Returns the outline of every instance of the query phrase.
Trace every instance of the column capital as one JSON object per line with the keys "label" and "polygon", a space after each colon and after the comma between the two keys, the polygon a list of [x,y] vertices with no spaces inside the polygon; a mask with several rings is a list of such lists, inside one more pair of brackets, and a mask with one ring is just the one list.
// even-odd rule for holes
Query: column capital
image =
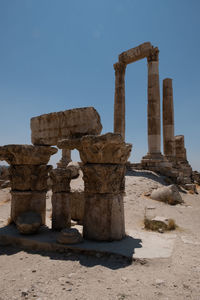
{"label": "column capital", "polygon": [[113,65],[113,66],[115,70],[115,72],[119,72],[124,73],[126,68],[126,64],[125,64],[121,62],[118,62]]}
{"label": "column capital", "polygon": [[159,51],[158,47],[152,47],[152,49],[150,51],[148,56],[147,57],[147,61],[149,62],[154,61],[158,61],[159,57]]}

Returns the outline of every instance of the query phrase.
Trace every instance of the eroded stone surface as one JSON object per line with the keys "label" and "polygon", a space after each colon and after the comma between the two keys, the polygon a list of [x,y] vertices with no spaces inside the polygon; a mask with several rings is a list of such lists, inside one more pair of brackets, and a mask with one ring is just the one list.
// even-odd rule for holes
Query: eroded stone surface
{"label": "eroded stone surface", "polygon": [[0,159],[5,160],[8,164],[13,165],[36,165],[47,164],[49,160],[51,155],[55,154],[58,150],[53,147],[41,146],[25,145],[12,144],[8,145],[2,146],[0,148]]}
{"label": "eroded stone surface", "polygon": [[170,186],[165,186],[157,189],[152,192],[150,197],[151,199],[167,203],[173,205],[183,203],[182,197],[181,196],[179,192],[177,187],[174,185],[168,185]]}
{"label": "eroded stone surface", "polygon": [[46,114],[37,117],[31,118],[32,143],[36,145],[57,145],[58,140],[69,138],[79,138],[85,135],[90,134],[100,134],[102,127],[99,114],[97,112],[93,107],[86,107],[84,108],[79,108],[58,112]]}
{"label": "eroded stone surface", "polygon": [[119,134],[111,133],[107,133],[107,134],[95,136],[93,135],[84,136],[79,140],[63,140],[58,143],[58,147],[62,149],[66,147],[73,149],[75,148],[79,150],[81,159],[83,163],[116,164],[125,164],[130,154],[133,145],[124,143],[122,136]]}
{"label": "eroded stone surface", "polygon": [[109,164],[87,164],[82,167],[84,184],[85,186],[85,192],[88,193],[105,193],[116,194],[124,191],[124,183],[125,169],[125,165]]}
{"label": "eroded stone surface", "polygon": [[62,169],[58,168],[57,169],[53,169],[50,173],[50,177],[52,181],[52,191],[55,192],[70,192],[70,188],[71,174],[71,170],[66,169]]}
{"label": "eroded stone surface", "polygon": [[42,224],[45,224],[46,208],[46,192],[27,192],[11,191],[11,220],[15,222],[16,223],[18,216],[23,213],[29,211],[33,211],[37,213],[41,216],[42,220]]}
{"label": "eroded stone surface", "polygon": [[85,194],[85,207],[83,233],[84,238],[89,239],[103,241],[121,240],[125,235],[124,212],[123,199],[123,195],[101,194]]}
{"label": "eroded stone surface", "polygon": [[58,237],[57,242],[63,244],[74,244],[82,242],[83,240],[82,236],[76,228],[67,228],[63,229]]}
{"label": "eroded stone surface", "polygon": [[55,230],[60,230],[65,228],[69,228],[71,225],[71,221],[70,202],[70,194],[68,193],[63,193],[53,193],[52,198],[52,229]]}
{"label": "eroded stone surface", "polygon": [[70,193],[70,199],[71,215],[71,219],[75,220],[76,221],[80,224],[83,224],[84,213],[85,197],[85,193],[82,191],[75,191]]}
{"label": "eroded stone surface", "polygon": [[17,228],[21,234],[32,234],[36,233],[39,229],[42,223],[42,221],[41,216],[37,213],[33,211],[28,211],[19,215],[16,222]]}
{"label": "eroded stone surface", "polygon": [[10,174],[11,186],[12,190],[25,191],[47,191],[48,187],[47,186],[48,173],[52,168],[52,166],[40,165],[12,165],[9,170],[10,170]]}

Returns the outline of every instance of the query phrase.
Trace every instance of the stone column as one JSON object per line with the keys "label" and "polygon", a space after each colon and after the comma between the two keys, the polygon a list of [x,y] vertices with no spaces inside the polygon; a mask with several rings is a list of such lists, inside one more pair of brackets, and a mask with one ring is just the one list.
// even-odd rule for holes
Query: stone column
{"label": "stone column", "polygon": [[57,167],[60,168],[66,168],[69,163],[69,162],[73,161],[71,159],[71,150],[67,149],[62,149],[62,156],[60,160],[57,164]]}
{"label": "stone column", "polygon": [[53,185],[52,186],[52,193],[53,191],[52,198],[52,229],[55,230],[61,230],[65,228],[70,228],[71,226],[71,221],[70,200],[70,187],[71,175],[71,171],[67,169],[58,168],[51,171],[50,176],[52,180]]}
{"label": "stone column", "polygon": [[122,136],[120,134],[108,133],[103,135],[97,136],[90,135],[82,137],[79,141],[71,142],[69,140],[58,142],[58,148],[63,148],[68,147],[74,149],[74,147],[79,150],[81,159],[83,164],[82,167],[84,184],[85,200],[83,226],[83,234],[84,238],[89,239],[103,241],[121,240],[125,235],[124,208],[123,200],[125,171],[125,165],[130,154],[132,145],[124,143]]}
{"label": "stone column", "polygon": [[125,139],[125,74],[126,64],[122,63],[123,62],[119,62],[115,64],[114,63],[115,75],[115,88],[114,117],[114,133],[118,133],[122,135],[123,139]]}
{"label": "stone column", "polygon": [[45,146],[21,145],[5,145],[7,146],[0,147],[0,151],[3,155],[5,160],[10,164],[11,198],[11,220],[16,223],[17,219],[21,214],[29,211],[33,211],[39,214],[42,220],[42,224],[45,224],[46,208],[46,198],[48,173],[52,167],[47,165],[51,155],[55,154],[58,150],[56,148]]}
{"label": "stone column", "polygon": [[153,156],[158,156],[158,158],[161,154],[161,146],[160,113],[160,98],[159,75],[159,61],[158,56],[159,52],[158,48],[153,48],[150,55],[147,57],[148,63],[148,155]]}
{"label": "stone column", "polygon": [[168,160],[173,161],[175,158],[175,148],[174,127],[174,115],[173,96],[172,79],[168,78],[167,78],[163,80],[163,142],[164,154],[167,158]]}
{"label": "stone column", "polygon": [[184,135],[178,135],[176,136],[175,137],[175,147],[176,161],[179,162],[183,162],[187,161],[186,151],[185,146],[184,139]]}

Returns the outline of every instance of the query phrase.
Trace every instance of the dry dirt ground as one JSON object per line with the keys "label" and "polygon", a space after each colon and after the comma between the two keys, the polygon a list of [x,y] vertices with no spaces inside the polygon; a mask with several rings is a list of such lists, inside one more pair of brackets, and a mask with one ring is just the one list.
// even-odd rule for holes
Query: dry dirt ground
{"label": "dry dirt ground", "polygon": [[[160,186],[164,183],[162,178],[151,173],[138,171],[130,172],[126,178],[125,214],[126,220],[126,228],[143,231],[143,223],[145,207],[151,206],[156,215],[173,218],[179,227],[172,234],[176,236],[171,257],[137,260],[130,264],[123,260],[112,257],[93,257],[69,253],[65,254],[29,252],[9,247],[0,247],[0,300],[11,300],[32,299],[43,300],[47,299],[66,300],[71,299],[75,300],[128,299],[153,299],[157,300],[178,299],[200,299],[200,195],[192,195],[188,193],[181,193],[184,201],[183,205],[172,206],[149,199],[143,195],[152,189]],[[0,190],[0,222],[4,222],[8,218],[9,194],[9,189]],[[80,185],[79,178],[74,184]],[[164,236],[166,233],[157,233]]]}

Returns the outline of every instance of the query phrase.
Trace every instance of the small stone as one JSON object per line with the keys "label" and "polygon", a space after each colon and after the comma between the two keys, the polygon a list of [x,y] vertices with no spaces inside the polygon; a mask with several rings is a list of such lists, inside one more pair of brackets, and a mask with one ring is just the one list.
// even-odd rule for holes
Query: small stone
{"label": "small stone", "polygon": [[152,192],[150,197],[151,199],[167,203],[171,205],[173,205],[183,203],[183,201],[177,187],[175,185],[171,185],[169,186],[165,186],[157,189]]}
{"label": "small stone", "polygon": [[162,285],[166,282],[164,280],[160,279],[156,279],[156,285]]}
{"label": "small stone", "polygon": [[83,240],[82,236],[76,228],[66,228],[62,230],[58,237],[57,242],[63,244],[74,244],[82,242]]}

